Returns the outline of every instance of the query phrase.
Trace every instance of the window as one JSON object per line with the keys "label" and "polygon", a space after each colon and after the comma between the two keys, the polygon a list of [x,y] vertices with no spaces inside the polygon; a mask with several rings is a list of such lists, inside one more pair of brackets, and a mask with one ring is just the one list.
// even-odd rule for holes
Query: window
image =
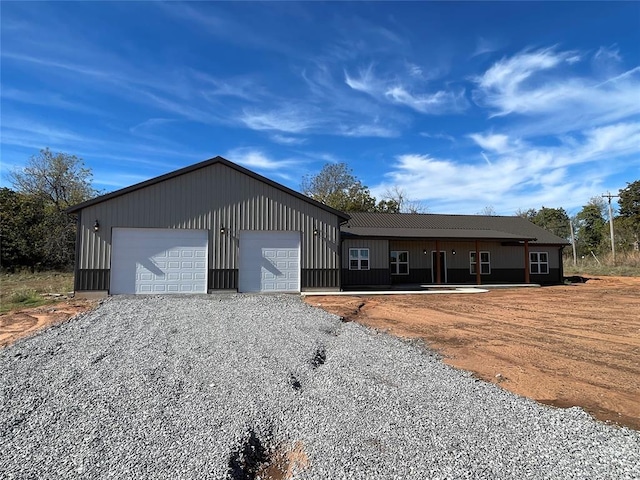
{"label": "window", "polygon": [[[490,252],[486,251],[480,251],[480,275],[486,275],[491,273],[490,260]],[[476,251],[469,251],[470,265],[470,274],[475,275],[477,262],[476,261]]]}
{"label": "window", "polygon": [[408,251],[391,251],[390,266],[392,275],[407,275],[409,272]]}
{"label": "window", "polygon": [[548,252],[530,252],[530,274],[549,274],[548,261]]}
{"label": "window", "polygon": [[369,248],[350,248],[349,251],[349,270],[369,270]]}

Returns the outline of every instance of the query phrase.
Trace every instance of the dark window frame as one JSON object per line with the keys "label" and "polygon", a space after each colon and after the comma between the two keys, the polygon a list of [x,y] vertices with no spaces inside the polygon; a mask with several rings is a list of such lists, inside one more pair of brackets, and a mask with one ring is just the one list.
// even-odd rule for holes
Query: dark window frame
{"label": "dark window frame", "polygon": [[[363,248],[355,247],[353,248],[349,248],[349,270],[370,270],[370,248]],[[357,252],[356,257],[352,256],[352,252]],[[361,254],[366,251],[366,256]],[[364,264],[366,261],[366,267]],[[355,268],[354,265],[354,261],[355,263]]]}
{"label": "dark window frame", "polygon": [[[409,275],[409,250],[392,250],[390,253],[390,263],[391,275]],[[399,259],[401,254],[406,254],[406,261],[400,261]],[[401,272],[400,267],[406,264],[406,272]],[[396,261],[393,260],[393,256],[394,252],[396,255]]]}
{"label": "dark window frame", "polygon": [[[529,268],[531,274],[542,275],[547,275],[550,273],[549,268],[549,253],[544,251],[529,251]],[[544,255],[544,261],[542,258]]]}

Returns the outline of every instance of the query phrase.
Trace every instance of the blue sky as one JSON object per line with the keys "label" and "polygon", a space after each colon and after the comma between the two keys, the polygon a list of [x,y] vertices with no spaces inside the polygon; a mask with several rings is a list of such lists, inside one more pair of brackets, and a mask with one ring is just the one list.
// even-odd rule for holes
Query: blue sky
{"label": "blue sky", "polygon": [[326,162],[346,162],[379,199],[387,189],[397,185],[434,213],[477,213],[490,206],[499,214],[512,215],[518,208],[563,207],[572,215],[592,197],[640,179],[640,3],[636,2],[315,3],[1,2],[1,183],[7,185],[6,171],[20,167],[43,147],[79,155],[93,171],[95,187],[110,191],[219,155],[297,190],[304,175],[317,173]]}

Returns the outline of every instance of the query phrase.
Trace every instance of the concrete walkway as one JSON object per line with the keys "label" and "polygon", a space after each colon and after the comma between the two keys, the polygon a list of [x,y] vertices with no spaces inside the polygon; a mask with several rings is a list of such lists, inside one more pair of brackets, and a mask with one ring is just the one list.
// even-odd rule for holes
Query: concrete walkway
{"label": "concrete walkway", "polygon": [[539,288],[540,284],[491,284],[474,286],[466,284],[452,285],[454,284],[426,284],[422,285],[406,285],[404,290],[401,285],[398,289],[388,288],[390,289],[340,291],[310,291],[301,293],[302,296],[338,296],[342,295],[347,296],[376,295],[405,295],[450,294],[467,294],[486,293],[493,289],[516,288]]}

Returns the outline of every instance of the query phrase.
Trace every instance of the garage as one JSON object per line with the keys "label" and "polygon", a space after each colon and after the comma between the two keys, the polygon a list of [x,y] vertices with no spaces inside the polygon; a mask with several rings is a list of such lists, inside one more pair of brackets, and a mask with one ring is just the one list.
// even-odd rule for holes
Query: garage
{"label": "garage", "polygon": [[239,249],[239,292],[300,292],[300,232],[273,231],[241,231]]}
{"label": "garage", "polygon": [[110,294],[148,294],[207,293],[207,230],[144,228],[113,228],[112,235],[113,240],[110,285]]}
{"label": "garage", "polygon": [[82,297],[99,297],[111,294],[203,292],[298,292],[311,289],[340,290],[340,224],[348,220],[349,216],[221,157],[215,157],[83,202],[68,209],[77,218],[74,292]]}

